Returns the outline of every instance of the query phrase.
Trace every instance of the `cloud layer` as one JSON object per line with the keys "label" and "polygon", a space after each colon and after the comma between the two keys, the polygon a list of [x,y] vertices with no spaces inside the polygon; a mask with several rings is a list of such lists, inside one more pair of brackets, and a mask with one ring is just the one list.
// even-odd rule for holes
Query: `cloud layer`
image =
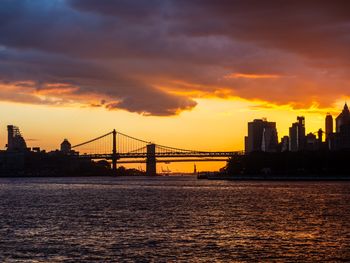
{"label": "cloud layer", "polygon": [[195,98],[206,96],[236,96],[248,99],[257,99],[276,104],[290,104],[296,107],[308,107],[316,102],[322,107],[328,107],[336,100],[349,95],[350,51],[350,3],[346,1],[311,1],[209,0],[112,0],[3,0],[0,9],[0,79],[1,85],[0,100],[34,103],[62,105],[75,103],[85,105],[104,107],[108,109],[122,109],[146,115],[164,116],[177,114],[184,110],[189,110],[196,106]]}

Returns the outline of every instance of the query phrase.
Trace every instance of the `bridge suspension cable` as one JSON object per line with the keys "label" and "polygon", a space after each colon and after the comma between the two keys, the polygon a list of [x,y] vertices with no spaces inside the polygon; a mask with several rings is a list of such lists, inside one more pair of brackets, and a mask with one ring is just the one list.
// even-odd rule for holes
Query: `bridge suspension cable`
{"label": "bridge suspension cable", "polygon": [[79,144],[75,145],[71,147],[72,149],[77,148],[83,146],[87,144],[89,144],[96,141],[108,136],[112,134],[114,132],[110,132],[106,134],[90,140]]}
{"label": "bridge suspension cable", "polygon": [[155,150],[155,155],[160,156],[165,156],[173,157],[171,156],[198,157],[215,157],[222,156],[220,157],[230,156],[230,154],[243,154],[240,152],[215,152],[191,150],[173,147],[153,143],[119,132],[113,131],[79,144],[73,146],[72,149],[78,150],[82,154],[94,156],[94,157],[99,156],[107,158],[113,154],[114,139],[113,136],[115,136],[116,152],[118,158],[145,158],[147,155],[147,151],[148,145],[152,144]]}
{"label": "bridge suspension cable", "polygon": [[147,145],[151,143],[144,140],[136,138],[120,132],[116,132],[117,140],[117,151],[119,154],[134,153],[139,153],[139,154],[148,152],[147,151]]}
{"label": "bridge suspension cable", "polygon": [[112,152],[112,139],[113,139],[112,135],[113,131],[103,135],[87,141],[76,145],[72,146],[72,149],[77,151],[81,154],[87,155],[100,154],[111,154]]}
{"label": "bridge suspension cable", "polygon": [[156,145],[156,149],[158,149],[163,152],[176,152],[193,153],[204,153],[204,151],[200,151],[184,149],[172,147],[156,144],[154,145]]}

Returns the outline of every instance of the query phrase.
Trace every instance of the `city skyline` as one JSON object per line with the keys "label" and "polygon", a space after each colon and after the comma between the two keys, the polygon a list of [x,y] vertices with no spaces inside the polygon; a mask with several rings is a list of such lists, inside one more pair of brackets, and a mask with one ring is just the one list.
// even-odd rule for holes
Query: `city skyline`
{"label": "city skyline", "polygon": [[260,152],[276,153],[277,152],[292,152],[315,151],[338,151],[345,150],[350,148],[350,112],[347,103],[345,103],[342,110],[333,118],[333,114],[327,113],[324,119],[324,127],[319,127],[318,131],[308,132],[305,117],[301,116],[296,116],[297,121],[292,123],[289,129],[289,134],[287,135],[278,136],[278,130],[276,126],[276,122],[274,122],[265,118],[259,119],[255,119],[248,123],[248,131],[245,137],[245,153]]}
{"label": "city skyline", "polygon": [[[26,133],[31,138],[29,141],[37,142],[46,150],[57,148],[57,141],[46,142],[35,134],[50,136],[49,131],[46,135],[42,128],[42,124],[48,121],[49,116],[44,116],[54,114],[58,121],[52,125],[56,131],[55,137],[59,142],[64,136],[73,138],[76,143],[92,134],[98,134],[98,131],[106,131],[106,127],[116,127],[111,124],[118,124],[117,121],[102,127],[96,126],[96,130],[90,131],[79,131],[79,129],[70,129],[64,126],[68,126],[75,122],[79,122],[79,119],[67,119],[69,112],[73,113],[75,117],[80,114],[87,114],[97,116],[109,115],[108,117],[119,114],[123,116],[127,115],[132,117],[139,118],[144,126],[148,126],[147,124],[153,124],[157,121],[166,123],[169,120],[159,117],[146,117],[144,118],[132,113],[122,112],[110,112],[99,109],[73,108],[63,108],[39,106],[32,106],[20,104],[12,104],[4,105],[4,103],[0,103],[0,108],[13,107],[16,116],[6,115],[2,118],[3,130],[9,124],[14,124],[21,127],[27,131]],[[248,114],[244,108],[229,108],[237,101],[221,101],[222,108],[220,114],[223,122],[227,123],[226,128],[232,128],[231,124],[226,122],[230,120],[234,121],[238,117],[242,121],[236,121],[234,125],[245,126],[247,122],[253,119],[260,119],[265,118],[274,120],[274,116],[276,113],[272,110],[266,110],[265,115],[263,110],[258,111],[253,109]],[[310,131],[320,126],[324,120],[324,115],[330,113],[334,116],[339,113],[339,108],[325,110],[321,113],[304,110],[291,110],[288,108],[281,109],[280,112],[284,113],[283,121],[276,121],[283,124],[277,124],[282,131],[281,135],[288,135],[289,123],[298,115],[308,116],[307,117],[311,126]],[[151,125],[146,131],[147,136],[150,141],[157,139],[152,137],[152,133],[162,138],[157,130],[162,130],[162,127],[155,127]],[[138,130],[140,126],[120,127],[121,131],[127,130],[136,136],[141,134]],[[244,141],[241,140],[233,144],[235,150],[244,149]],[[191,116],[177,116],[172,119],[179,124],[182,120],[187,121]],[[214,145],[207,142],[207,144],[200,144],[200,147],[211,147]],[[34,117],[41,112],[44,117],[37,119]],[[84,119],[80,122],[85,124],[91,120]],[[182,140],[182,136],[178,136],[172,139],[178,140]],[[3,141],[5,135],[1,133],[0,137]],[[237,139],[238,137],[234,132],[232,135]],[[94,119],[100,124],[102,120]],[[225,130],[217,131],[225,134]],[[212,118],[219,115],[211,114]],[[49,124],[46,128],[51,131]],[[61,125],[63,129],[56,129]],[[231,116],[235,113],[240,116]],[[286,120],[285,113],[289,114]],[[239,132],[239,134],[244,134],[245,131]],[[217,104],[214,101],[211,106]],[[282,119],[278,115],[277,120]],[[102,123],[108,120],[104,118]],[[44,110],[50,113],[42,112]],[[209,110],[205,112],[210,114]],[[4,143],[1,148],[4,148]],[[21,116],[22,114],[27,116]],[[186,114],[191,115],[191,113]]]}
{"label": "city skyline", "polygon": [[[338,133],[343,129],[341,125],[348,125],[349,119],[349,110],[346,102],[342,111],[334,117],[328,112],[324,118],[324,125],[315,132],[308,132],[307,125],[305,125],[305,116],[297,116],[297,122],[292,123],[288,135],[279,135],[276,122],[269,122],[267,118],[257,119],[248,123],[248,129],[245,138],[245,152],[249,153],[253,151],[273,152],[288,151],[294,152],[302,150],[306,150],[310,151],[322,149],[336,150],[343,145],[348,148],[348,132],[346,127],[342,133]],[[12,135],[7,136],[7,143],[6,148],[12,151],[16,147],[21,147],[18,149],[26,149],[27,146],[34,151],[44,150],[47,152],[61,151],[69,153],[63,150],[62,145],[68,143],[70,149],[71,145],[66,137],[58,147],[51,149],[41,148],[38,144],[38,140],[34,139],[27,140],[35,144],[27,145],[24,136],[22,138],[19,128],[11,124],[7,126],[8,133]],[[174,171],[175,172],[191,172],[192,163],[180,162],[171,163]],[[224,161],[222,162],[213,162],[201,163],[201,167],[208,167],[207,170],[217,170],[223,167]],[[144,169],[141,164],[123,164],[121,165],[130,168]],[[14,145],[11,138],[16,134],[21,135]],[[82,154],[86,153],[84,148],[77,150]],[[159,167],[156,169],[161,171],[164,167]],[[193,150],[201,150],[203,149],[187,148]],[[155,142],[153,139],[148,142]],[[234,150],[238,152],[241,150]],[[211,151],[216,151],[212,149]]]}

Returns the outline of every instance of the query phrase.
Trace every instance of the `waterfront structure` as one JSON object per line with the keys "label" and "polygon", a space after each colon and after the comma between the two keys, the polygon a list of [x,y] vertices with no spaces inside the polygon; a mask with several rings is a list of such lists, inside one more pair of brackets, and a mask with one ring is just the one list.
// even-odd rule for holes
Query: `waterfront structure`
{"label": "waterfront structure", "polygon": [[289,130],[289,150],[293,152],[304,150],[305,146],[305,119],[302,115],[297,117],[297,122],[292,124],[292,125]]}
{"label": "waterfront structure", "polygon": [[65,140],[61,143],[60,147],[60,151],[65,154],[69,154],[71,151],[71,144],[67,139],[63,139]]}
{"label": "waterfront structure", "polygon": [[256,119],[252,122],[248,122],[248,136],[245,137],[245,151],[248,153],[256,151],[273,152],[277,151],[278,143],[278,138],[276,126],[276,122],[269,122],[265,119]]}
{"label": "waterfront structure", "polygon": [[145,147],[147,147],[147,152],[146,169],[146,174],[150,176],[155,176],[157,175],[156,166],[156,145],[152,143],[153,144],[149,144]]}
{"label": "waterfront structure", "polygon": [[[101,170],[106,174],[116,175],[127,174],[137,174],[151,176],[157,175],[156,163],[182,162],[185,161],[202,161],[206,162],[211,161],[226,161],[230,158],[237,158],[245,153],[241,151],[230,151],[226,152],[220,151],[207,151],[189,150],[151,143],[113,130],[103,135],[69,147],[69,140],[63,143],[61,150],[66,151],[71,150],[69,154],[64,154],[59,150],[48,152],[38,150],[34,151],[27,150],[23,152],[11,151],[0,151],[0,176],[35,175],[45,175],[49,176],[66,175],[74,173],[81,175],[88,175],[99,174]],[[130,163],[146,163],[146,173],[132,171],[129,173],[123,172],[123,166],[117,168],[117,160],[119,164]],[[84,149],[84,154],[78,154],[80,149]],[[109,161],[115,162],[111,169]]]}
{"label": "waterfront structure", "polygon": [[191,162],[198,161],[227,161],[227,158],[231,158],[236,156],[240,156],[245,153],[241,151],[231,151],[227,152],[217,151],[208,151],[189,150],[161,145],[145,141],[113,130],[113,131],[98,137],[76,145],[72,146],[72,150],[77,152],[88,145],[92,151],[86,152],[85,149],[83,155],[76,154],[76,158],[95,160],[115,160],[115,168],[117,165],[117,161],[119,164],[130,163],[146,163],[146,175],[151,176],[156,174],[156,167],[157,163],[182,162],[190,159]]}
{"label": "waterfront structure", "polygon": [[8,142],[6,146],[8,151],[24,151],[28,150],[25,139],[23,137],[20,132],[19,128],[13,125],[9,125],[7,126],[8,136]]}

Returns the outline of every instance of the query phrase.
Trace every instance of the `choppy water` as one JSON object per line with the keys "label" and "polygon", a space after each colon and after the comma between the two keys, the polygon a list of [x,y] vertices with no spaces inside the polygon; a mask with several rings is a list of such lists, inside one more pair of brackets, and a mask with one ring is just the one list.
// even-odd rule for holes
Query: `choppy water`
{"label": "choppy water", "polygon": [[140,178],[76,178],[0,179],[0,262],[121,262],[125,261],[188,262],[239,261],[243,262],[272,261],[342,261],[350,260],[350,182],[246,182],[200,181],[187,177],[163,177],[150,179]]}

